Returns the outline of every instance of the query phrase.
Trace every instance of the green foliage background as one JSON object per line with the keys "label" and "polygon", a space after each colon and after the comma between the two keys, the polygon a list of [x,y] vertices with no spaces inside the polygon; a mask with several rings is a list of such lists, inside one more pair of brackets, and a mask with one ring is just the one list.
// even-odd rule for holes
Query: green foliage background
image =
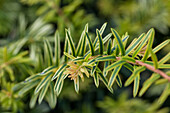
{"label": "green foliage background", "polygon": [[[155,40],[153,46],[153,48],[170,37],[170,0],[92,0],[1,0],[0,3],[0,112],[25,113],[35,113],[39,112],[44,113],[53,113],[57,112],[62,113],[115,113],[119,112],[136,113],[142,112],[151,113],[169,113],[170,100],[169,96],[167,99],[161,106],[156,103],[156,99],[160,96],[163,91],[165,86],[161,85],[155,86],[151,86],[147,92],[141,97],[132,98],[132,86],[120,88],[116,85],[114,85],[114,93],[112,94],[105,88],[104,84],[100,84],[100,87],[96,88],[92,80],[85,78],[85,82],[80,82],[80,91],[78,95],[74,90],[74,85],[69,79],[65,81],[63,88],[60,95],[56,101],[57,105],[55,106],[48,104],[49,99],[42,100],[41,104],[36,103],[35,106],[29,103],[32,97],[30,96],[34,93],[34,89],[28,92],[26,90],[24,95],[18,93],[18,89],[15,89],[15,85],[22,82],[28,77],[37,73],[41,72],[50,65],[48,61],[48,57],[45,45],[44,44],[44,40],[49,44],[54,45],[54,37],[56,28],[60,34],[61,47],[61,51],[64,51],[65,32],[65,28],[70,28],[72,37],[76,45],[78,44],[78,40],[87,22],[89,26],[89,33],[91,37],[95,37],[95,30],[100,28],[105,21],[109,24],[104,33],[104,35],[108,34],[111,27],[116,29],[120,33],[121,37],[126,31],[130,36],[130,41],[128,43],[135,38],[144,32],[147,32],[151,27],[155,28]],[[166,54],[169,53],[169,49],[170,45],[169,44],[157,54],[159,60]],[[119,72],[123,76],[122,81],[124,83],[126,79],[130,74],[129,70],[123,69]],[[149,76],[151,72],[147,71],[142,74],[142,80],[146,80]],[[52,50],[54,50],[54,46],[52,46]],[[63,57],[60,61],[64,61]],[[142,86],[140,83],[140,89]]]}

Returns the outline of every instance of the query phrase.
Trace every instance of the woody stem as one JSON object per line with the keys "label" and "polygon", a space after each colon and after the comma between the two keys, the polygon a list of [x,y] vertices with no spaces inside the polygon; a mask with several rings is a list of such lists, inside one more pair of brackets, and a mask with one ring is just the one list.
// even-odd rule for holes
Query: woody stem
{"label": "woody stem", "polygon": [[[170,76],[169,76],[165,73],[162,71],[158,69],[154,69],[156,68],[152,66],[141,61],[137,60],[136,59],[135,63],[129,62],[127,60],[127,62],[135,65],[139,65],[144,66],[148,69],[152,71],[161,75],[161,76],[169,81],[170,81]],[[116,57],[117,60],[121,60],[121,57]]]}

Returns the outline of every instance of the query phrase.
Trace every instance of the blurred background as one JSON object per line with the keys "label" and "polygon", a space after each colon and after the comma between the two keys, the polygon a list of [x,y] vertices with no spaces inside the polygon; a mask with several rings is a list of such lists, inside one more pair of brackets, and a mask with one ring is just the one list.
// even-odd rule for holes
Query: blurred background
{"label": "blurred background", "polygon": [[[110,93],[101,82],[99,88],[96,88],[92,79],[87,79],[83,82],[80,83],[80,93],[76,94],[73,83],[68,79],[64,84],[63,90],[57,100],[57,106],[53,109],[50,108],[46,101],[44,101],[40,104],[37,103],[35,107],[31,109],[29,106],[30,97],[30,93],[23,97],[19,97],[11,88],[16,84],[22,81],[27,77],[35,73],[41,72],[46,66],[39,67],[37,64],[38,60],[41,56],[43,45],[43,39],[46,38],[53,44],[53,39],[56,28],[59,32],[61,37],[61,46],[63,47],[65,36],[65,28],[70,28],[73,39],[76,45],[86,23],[88,23],[90,35],[94,38],[96,28],[100,28],[104,22],[108,23],[104,36],[110,32],[110,28],[115,28],[122,36],[126,31],[130,36],[129,42],[144,32],[147,32],[150,28],[154,28],[156,32],[153,47],[170,38],[170,0],[0,0],[0,75],[0,113],[8,113],[12,112],[25,113],[170,113],[170,96],[165,102],[160,105],[156,104],[156,100],[160,95],[164,89],[164,85],[160,85],[149,88],[145,95],[141,97],[132,98],[132,86],[119,88],[115,83],[114,88],[114,94]],[[157,53],[158,59],[160,59],[169,52],[170,45],[167,45],[164,49]],[[126,79],[131,73],[127,70],[123,68],[120,73],[123,84]],[[142,73],[141,84],[148,77],[150,76],[151,72],[150,71]],[[9,65],[3,68],[4,63],[5,64]]]}

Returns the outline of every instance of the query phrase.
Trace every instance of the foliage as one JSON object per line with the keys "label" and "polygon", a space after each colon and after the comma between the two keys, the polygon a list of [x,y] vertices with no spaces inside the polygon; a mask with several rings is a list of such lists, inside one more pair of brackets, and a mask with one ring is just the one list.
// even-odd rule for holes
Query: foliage
{"label": "foliage", "polygon": [[[0,24],[1,22],[0,29],[0,35],[5,35],[9,33],[9,32],[12,28],[11,24],[16,20],[17,16],[19,13],[20,8],[21,8],[19,4],[14,0],[13,1],[7,0],[1,0],[0,3]],[[11,8],[8,7],[10,6]]]}
{"label": "foliage", "polygon": [[70,27],[73,33],[73,36],[76,42],[77,42],[78,38],[77,38],[78,36],[81,32],[81,30],[86,23],[89,22],[92,26],[96,25],[96,20],[97,20],[93,14],[89,14],[83,9],[82,5],[84,1],[85,0],[63,0],[65,1],[59,0],[21,0],[22,3],[27,4],[32,6],[36,5],[40,5],[39,6],[36,12],[36,13],[38,16],[42,16],[44,20],[48,22],[52,22],[56,24],[61,36],[61,40],[63,40],[64,34],[64,28],[69,27]]}
{"label": "foliage", "polygon": [[[52,26],[50,24],[46,24],[41,18],[38,18],[33,24],[28,27],[26,19],[25,19],[24,15],[20,15],[20,25],[17,30],[19,31],[15,34],[15,40],[17,40],[10,43],[8,42],[12,40],[6,40],[7,45],[3,47],[0,48],[0,59],[0,82],[1,86],[0,87],[1,97],[3,98],[7,98],[7,99],[0,101],[4,110],[4,104],[5,106],[5,110],[16,112],[19,110],[22,110],[24,106],[22,105],[20,108],[20,104],[15,104],[18,103],[22,103],[20,95],[18,95],[18,92],[14,91],[14,94],[12,91],[13,86],[23,80],[30,75],[31,75],[40,71],[42,71],[42,68],[45,68],[49,65],[44,65],[42,66],[43,61],[41,61],[42,54],[41,50],[43,46],[41,46],[43,43],[43,38],[47,37],[50,41],[49,33],[50,34],[52,30]],[[3,97],[6,96],[6,93],[10,93],[11,96],[7,97]],[[22,50],[27,49],[27,52]],[[9,104],[8,101],[5,101],[9,99]],[[13,97],[15,98],[10,98]]]}
{"label": "foliage", "polygon": [[[4,54],[1,54],[0,57],[0,81],[2,84],[3,87],[3,82],[8,81],[15,81],[15,80],[15,79],[19,79],[20,80],[16,80],[17,81],[22,80],[27,76],[24,75],[28,75],[29,72],[30,75],[34,73],[30,70],[30,66],[32,65],[31,60],[28,56],[27,58],[26,56],[28,53],[28,51],[24,51],[16,55],[12,53],[14,52],[12,51],[10,51],[9,48],[5,47],[4,48],[0,48],[0,52]],[[14,74],[15,75],[16,75],[19,74],[23,75],[23,77],[19,78],[15,78]]]}
{"label": "foliage", "polygon": [[[19,18],[19,26],[17,30],[17,33],[15,37],[15,41],[12,43],[10,43],[10,49],[15,52],[14,53],[14,54],[18,54],[18,52],[20,52],[22,48],[29,48],[30,52],[31,52],[31,56],[35,56],[36,52],[35,50],[39,50],[43,42],[43,38],[50,38],[49,36],[51,32],[52,34],[52,28],[53,28],[51,24],[48,24],[41,19],[43,18],[39,18],[35,20],[32,24],[28,26],[27,24],[28,22],[25,18],[25,17],[22,13]],[[8,41],[7,45],[9,43]],[[14,48],[15,46],[17,48]],[[12,49],[16,49],[14,50]]]}
{"label": "foliage", "polygon": [[32,69],[33,63],[30,58],[31,57],[25,56],[28,55],[28,51],[24,51],[20,53],[16,54],[13,54],[15,53],[8,48],[10,47],[1,47],[0,49],[0,53],[3,53],[1,54],[0,55],[0,92],[0,98],[1,108],[0,112],[6,111],[7,110],[13,112],[22,111],[24,106],[23,102],[19,96],[18,93],[11,89],[19,82],[17,81],[21,81],[25,79],[28,75],[32,75],[33,74],[33,70]]}
{"label": "foliage", "polygon": [[[115,29],[111,28],[111,32],[102,39],[102,35],[106,27],[106,23],[104,23],[100,30],[96,29],[96,33],[97,35],[95,39],[92,44],[90,36],[88,34],[88,23],[85,27],[83,31],[76,49],[72,38],[70,30],[66,30],[66,37],[64,46],[64,50],[62,58],[64,60],[60,60],[60,37],[57,31],[55,37],[55,45],[54,56],[52,48],[48,40],[45,41],[44,50],[45,54],[45,58],[49,67],[45,69],[40,73],[31,76],[25,79],[25,81],[20,83],[23,87],[19,92],[20,95],[24,95],[24,93],[35,87],[34,93],[31,100],[30,105],[32,107],[34,106],[37,99],[40,104],[45,97],[51,107],[54,108],[56,104],[56,99],[59,95],[63,87],[64,82],[67,77],[74,81],[74,86],[77,93],[79,92],[79,88],[80,78],[84,83],[84,74],[88,77],[92,77],[97,88],[99,85],[99,79],[103,82],[110,92],[113,93],[113,89],[112,87],[115,82],[116,81],[119,86],[122,87],[121,77],[119,76],[119,72],[122,67],[125,67],[133,73],[129,76],[124,85],[129,86],[134,81],[133,94],[134,98],[138,93],[140,81],[140,74],[147,69],[151,70],[153,72],[151,77],[146,80],[143,84],[143,86],[139,93],[141,97],[152,84],[167,84],[164,91],[159,99],[159,103],[161,104],[165,101],[169,94],[169,73],[166,69],[170,68],[169,64],[165,64],[169,59],[168,54],[160,60],[158,60],[155,54],[157,52],[169,43],[170,40],[166,40],[156,47],[152,49],[153,42],[155,33],[153,28],[151,29],[145,34],[140,35],[139,38],[135,38],[126,48],[126,43],[129,36],[126,34],[120,37],[118,33]],[[105,63],[104,69],[100,68],[101,61]],[[104,45],[108,40],[107,50]],[[164,72],[159,69],[165,69],[165,73]],[[150,56],[152,60],[147,60]],[[112,34],[114,37],[114,39],[112,39]],[[89,45],[89,49],[87,48]]]}
{"label": "foliage", "polygon": [[140,99],[129,99],[128,101],[127,93],[125,93],[121,94],[118,98],[118,99],[115,100],[109,97],[105,97],[104,101],[100,101],[96,104],[106,112],[104,113],[118,113],[116,112],[123,113],[130,113],[128,112],[135,113],[168,113],[168,108],[164,108],[164,109],[157,110],[157,108],[153,107],[157,103],[150,104],[147,102]]}
{"label": "foliage", "polygon": [[105,17],[108,17],[110,21],[115,23],[118,30],[121,34],[127,31],[128,30],[130,34],[136,35],[141,33],[152,27],[153,27],[160,31],[161,33],[166,34],[168,33],[170,24],[169,18],[170,16],[170,4],[168,0],[127,0],[125,1],[121,0],[117,2],[116,0],[100,0],[97,4],[101,15],[105,15]]}
{"label": "foliage", "polygon": [[3,88],[0,93],[0,101],[2,104],[0,108],[1,108],[0,112],[3,112],[7,110],[12,112],[16,112],[21,111],[19,112],[23,111],[23,108],[24,104],[22,100],[20,99],[22,98],[19,98],[18,94],[12,90],[12,88],[14,85],[14,83],[12,83],[12,84],[8,82],[4,82],[4,84],[2,84],[6,87],[0,86]]}

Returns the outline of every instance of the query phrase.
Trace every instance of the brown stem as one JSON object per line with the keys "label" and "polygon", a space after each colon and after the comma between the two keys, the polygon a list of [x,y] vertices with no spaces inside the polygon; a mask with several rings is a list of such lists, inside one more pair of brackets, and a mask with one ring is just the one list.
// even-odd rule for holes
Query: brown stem
{"label": "brown stem", "polygon": [[150,65],[137,60],[136,59],[136,64],[139,65],[144,66],[148,69],[154,72],[159,74],[166,79],[168,79],[168,81],[170,81],[170,77],[162,71],[158,69],[156,69],[152,66]]}
{"label": "brown stem", "polygon": [[[144,66],[148,69],[152,71],[161,75],[161,76],[169,81],[170,81],[170,76],[169,76],[165,73],[162,71],[158,69],[154,69],[156,68],[150,65],[145,63],[138,60],[137,59],[135,63],[129,62],[127,63],[131,63],[131,64]],[[121,57],[116,57],[117,60],[121,60]]]}

